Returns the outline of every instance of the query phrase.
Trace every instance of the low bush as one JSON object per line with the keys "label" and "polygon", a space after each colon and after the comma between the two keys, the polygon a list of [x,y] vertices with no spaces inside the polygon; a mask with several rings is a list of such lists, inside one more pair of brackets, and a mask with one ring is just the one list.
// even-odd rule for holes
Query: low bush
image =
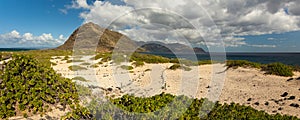
{"label": "low bush", "polygon": [[87,68],[76,65],[73,65],[68,67],[71,71],[87,70]]}
{"label": "low bush", "polygon": [[160,56],[146,54],[134,53],[131,55],[130,61],[142,62],[151,63],[168,63],[171,61],[169,60],[171,59]]}
{"label": "low bush", "polygon": [[179,64],[175,64],[169,67],[170,70],[182,69],[186,71],[190,71],[192,69],[186,66],[183,66]]}
{"label": "low bush", "polygon": [[138,61],[131,63],[136,67],[143,66],[144,64],[144,62],[142,61]]}
{"label": "low bush", "polygon": [[76,80],[84,82],[89,81],[84,78],[80,76],[78,76],[73,78],[72,79],[72,80]]}
{"label": "low bush", "polygon": [[21,55],[13,55],[12,60],[5,64],[5,68],[0,71],[0,78],[1,82],[0,87],[0,119],[3,119],[18,115],[23,115],[24,117],[28,117],[28,115],[36,114],[40,114],[42,115],[50,110],[48,105],[53,106],[60,104],[64,108],[78,103],[78,96],[76,88],[74,83],[69,79],[63,78],[58,74],[49,66],[42,64],[35,59],[29,56]]}
{"label": "low bush", "polygon": [[98,68],[100,66],[98,64],[94,64],[89,67],[93,68]]}
{"label": "low bush", "polygon": [[131,66],[123,65],[120,67],[125,70],[130,70],[135,69]]}
{"label": "low bush", "polygon": [[78,62],[84,62],[84,60],[79,60],[73,59],[75,60],[67,60],[66,64],[67,63]]}
{"label": "low bush", "polygon": [[92,64],[90,63],[85,62],[80,64],[81,65],[86,65],[87,66]]}
{"label": "low bush", "polygon": [[260,69],[261,68],[261,64],[257,63],[244,60],[229,60],[226,62],[226,66],[228,66],[228,68],[233,68],[242,67],[246,67],[259,68]]}
{"label": "low bush", "polygon": [[203,61],[198,61],[198,65],[203,65],[217,63],[212,61],[212,60],[201,60]]}
{"label": "low bush", "polygon": [[286,76],[287,77],[292,76],[294,75],[292,70],[294,70],[289,66],[285,65],[281,63],[277,63],[279,62],[275,63],[268,64],[264,67],[261,69],[264,71],[266,71],[266,74],[270,74],[282,76]]}

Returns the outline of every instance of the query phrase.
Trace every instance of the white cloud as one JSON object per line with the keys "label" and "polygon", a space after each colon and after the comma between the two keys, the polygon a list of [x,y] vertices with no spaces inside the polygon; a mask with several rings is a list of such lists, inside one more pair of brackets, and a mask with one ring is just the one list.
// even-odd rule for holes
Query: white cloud
{"label": "white cloud", "polygon": [[248,46],[262,48],[274,48],[278,46],[274,45],[246,45]]}
{"label": "white cloud", "polygon": [[[79,15],[87,22],[93,22],[98,24],[103,27],[110,27],[110,29],[117,30],[127,35],[132,39],[140,41],[157,40],[167,42],[171,42],[181,37],[177,33],[179,33],[191,42],[195,44],[203,44],[205,39],[205,43],[212,45],[224,45],[220,43],[221,35],[224,40],[225,46],[230,47],[246,46],[247,44],[241,36],[252,35],[257,35],[286,32],[300,30],[300,17],[299,0],[221,0],[196,0],[198,1],[190,0],[124,0],[125,5],[120,5],[112,4],[109,2],[96,1],[90,5],[87,4],[86,0],[75,0],[72,5],[73,8],[82,8],[87,9]],[[275,46],[261,45],[250,45],[254,47],[273,47]],[[200,29],[196,32],[191,24]],[[284,10],[287,9],[289,13]],[[215,23],[218,27],[214,26]]]}
{"label": "white cloud", "polygon": [[46,34],[46,32],[39,36],[35,36],[31,33],[25,33],[22,35],[16,30],[14,30],[9,33],[1,34],[0,35],[0,39],[1,47],[8,47],[12,46],[17,47],[43,47],[47,46],[54,47],[62,44],[62,43],[67,39],[62,36],[64,35],[60,35],[59,38],[53,38],[52,34],[50,33]]}

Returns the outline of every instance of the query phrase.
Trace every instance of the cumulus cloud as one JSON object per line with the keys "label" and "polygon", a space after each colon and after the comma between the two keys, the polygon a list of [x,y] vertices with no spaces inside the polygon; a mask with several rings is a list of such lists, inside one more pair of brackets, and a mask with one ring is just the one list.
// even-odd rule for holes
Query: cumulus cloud
{"label": "cumulus cloud", "polygon": [[[114,30],[124,33],[132,39],[139,41],[156,40],[167,42],[175,42],[177,38],[182,38],[186,39],[194,44],[204,44],[206,41],[206,45],[225,45],[220,43],[220,39],[223,39],[226,47],[248,46],[243,36],[252,35],[257,35],[279,33],[300,30],[300,17],[299,0],[220,0],[196,0],[198,1],[190,0],[122,0],[126,4],[119,5],[109,3],[111,2],[96,1],[89,5],[87,4],[86,0],[75,0],[71,6],[74,8],[82,8],[87,9],[79,15],[87,22],[93,22],[98,24],[103,27],[107,27]],[[253,47],[275,47],[277,46],[259,45],[250,45]]]}
{"label": "cumulus cloud", "polygon": [[60,35],[59,38],[53,38],[52,34],[50,33],[46,34],[46,33],[41,34],[43,35],[36,36],[31,33],[24,33],[22,36],[17,30],[13,30],[13,31],[4,34],[0,34],[0,39],[1,47],[11,47],[9,46],[20,47],[55,47],[62,44],[66,39],[63,35]]}

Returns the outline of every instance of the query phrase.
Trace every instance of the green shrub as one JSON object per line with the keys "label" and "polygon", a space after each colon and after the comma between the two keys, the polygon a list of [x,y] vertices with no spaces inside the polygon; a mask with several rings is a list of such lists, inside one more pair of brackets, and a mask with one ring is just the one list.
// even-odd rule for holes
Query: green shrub
{"label": "green shrub", "polygon": [[17,114],[24,114],[24,117],[26,117],[27,113],[33,114],[40,113],[44,113],[49,111],[49,107],[45,106],[50,105],[60,104],[66,107],[69,105],[78,103],[78,96],[76,88],[74,84],[70,79],[63,78],[58,74],[49,66],[40,63],[35,59],[31,57],[23,55],[13,55],[12,60],[5,64],[5,68],[1,70],[0,75],[1,82],[0,87],[0,119],[2,119],[14,116]]}
{"label": "green shrub", "polygon": [[52,65],[55,66],[57,65],[57,63],[51,62]]}
{"label": "green shrub", "polygon": [[[267,120],[271,119],[278,120],[297,120],[297,117],[290,116],[277,114],[272,115],[265,113],[267,112],[257,110],[248,106],[233,103],[229,104],[220,104],[219,102],[213,103],[215,102],[208,101],[208,99],[195,99],[184,96],[174,96],[170,94],[161,93],[157,95],[149,97],[136,97],[132,95],[125,95],[120,98],[111,99],[109,103],[103,102],[93,99],[87,107],[92,114],[98,119],[139,119],[168,119],[191,120],[214,120],[225,119],[234,120],[253,119]],[[183,107],[188,107],[185,109],[180,109]],[[190,105],[186,106],[187,103],[190,103]],[[210,112],[210,107],[213,107]],[[149,113],[147,114],[140,114],[142,113]]]}
{"label": "green shrub", "polygon": [[130,70],[135,69],[131,66],[123,65],[120,67],[125,70]]}
{"label": "green shrub", "polygon": [[67,63],[78,62],[84,62],[84,60],[80,60],[76,59],[78,60],[75,59],[73,60],[67,60],[66,64]]}
{"label": "green shrub", "polygon": [[190,71],[192,69],[186,66],[183,66],[179,64],[174,64],[168,68],[171,70],[182,69],[186,71]]}
{"label": "green shrub", "polygon": [[93,68],[98,68],[100,66],[98,64],[94,64],[89,67]]}
{"label": "green shrub", "polygon": [[87,68],[76,65],[73,65],[68,67],[71,71],[87,70]]}
{"label": "green shrub", "polygon": [[66,56],[61,60],[69,60],[70,57],[68,55]]}
{"label": "green shrub", "polygon": [[226,62],[226,66],[228,66],[228,68],[232,68],[233,66],[233,68],[242,67],[246,67],[259,68],[260,69],[261,68],[261,64],[253,62],[251,62],[244,60],[229,60]]}
{"label": "green shrub", "polygon": [[92,64],[90,63],[85,62],[80,64],[81,65],[86,65],[87,66]]}
{"label": "green shrub", "polygon": [[100,53],[98,54],[94,57],[91,58],[91,60],[97,60],[101,58],[103,59],[100,61],[104,62],[107,62],[111,60],[112,54],[113,53]]}
{"label": "green shrub", "polygon": [[271,74],[275,75],[284,76],[289,77],[287,76],[292,76],[294,75],[291,67],[288,66],[281,63],[277,63],[279,62],[275,63],[268,64],[264,67],[263,68],[262,70],[267,72],[265,73],[267,74]]}
{"label": "green shrub", "polygon": [[143,66],[144,64],[144,62],[142,61],[135,61],[137,62],[133,62],[133,65],[136,67]]}
{"label": "green shrub", "polygon": [[146,54],[134,53],[130,56],[130,61],[142,62],[151,63],[168,63],[171,61],[169,60],[171,59],[160,56]]}
{"label": "green shrub", "polygon": [[211,64],[215,63],[211,60],[201,60],[203,61],[198,61],[198,65],[202,65]]}
{"label": "green shrub", "polygon": [[73,80],[77,80],[85,82],[89,81],[84,78],[80,76],[78,76],[71,79]]}

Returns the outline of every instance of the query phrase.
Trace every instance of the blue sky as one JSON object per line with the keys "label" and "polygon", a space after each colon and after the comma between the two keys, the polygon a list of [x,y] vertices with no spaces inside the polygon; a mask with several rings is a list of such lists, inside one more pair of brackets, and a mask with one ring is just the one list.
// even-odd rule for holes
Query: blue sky
{"label": "blue sky", "polygon": [[[153,40],[167,42],[178,42],[174,39],[179,38],[173,33],[180,33],[188,38],[194,46],[205,47],[212,47],[220,45],[215,39],[222,39],[225,43],[226,51],[233,52],[300,52],[300,45],[299,41],[300,35],[300,16],[299,1],[295,0],[275,2],[271,0],[263,2],[248,0],[237,2],[233,2],[229,0],[220,1],[214,0],[208,2],[204,0],[199,0],[197,4],[202,6],[202,8],[187,0],[167,0],[163,2],[156,0],[108,0],[104,1],[88,0],[0,0],[0,47],[55,47],[63,43],[75,29],[84,23],[89,22],[93,22],[103,27],[108,27],[122,33],[137,41],[146,41]],[[202,26],[200,32],[202,36],[195,34],[189,26],[183,23],[185,19],[191,23],[199,22]],[[165,28],[153,27],[158,24],[162,24],[168,26],[172,29],[164,32]],[[215,26],[208,26],[208,21],[213,22]],[[134,10],[135,16],[127,13]],[[156,9],[138,10],[142,8],[154,8]],[[164,12],[164,10],[171,11],[176,14],[171,15],[171,12]],[[203,37],[206,41],[206,46],[203,42]],[[202,14],[203,9],[207,12]],[[207,33],[207,29],[212,30]],[[159,12],[158,9],[164,9]],[[209,15],[203,18],[204,15]],[[173,3],[171,6],[169,2]]]}

